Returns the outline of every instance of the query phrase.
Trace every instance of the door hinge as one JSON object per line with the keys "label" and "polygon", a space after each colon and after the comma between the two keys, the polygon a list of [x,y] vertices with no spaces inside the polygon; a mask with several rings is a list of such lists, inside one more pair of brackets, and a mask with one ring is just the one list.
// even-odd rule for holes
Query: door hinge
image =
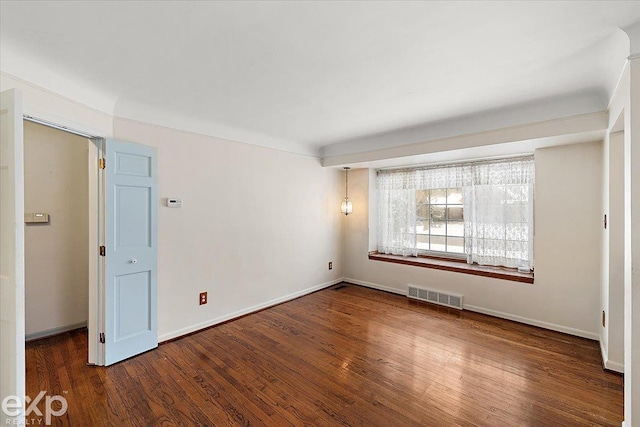
{"label": "door hinge", "polygon": [[100,246],[99,248],[99,252],[100,256],[106,256],[106,250],[105,246]]}
{"label": "door hinge", "polygon": [[104,333],[100,333],[99,335],[99,339],[100,343],[103,343],[104,344],[106,340],[105,339],[105,335]]}
{"label": "door hinge", "polygon": [[100,158],[99,161],[99,169],[105,169],[106,165],[106,162],[104,158]]}
{"label": "door hinge", "polygon": [[604,229],[607,229],[607,216],[608,215],[604,214]]}

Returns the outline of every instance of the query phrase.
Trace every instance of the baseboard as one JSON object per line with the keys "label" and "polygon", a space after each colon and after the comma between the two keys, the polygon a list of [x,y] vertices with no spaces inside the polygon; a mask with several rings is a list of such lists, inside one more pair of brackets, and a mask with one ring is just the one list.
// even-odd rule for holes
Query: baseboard
{"label": "baseboard", "polygon": [[602,357],[603,367],[608,370],[623,374],[624,372],[624,364],[619,363],[615,362],[609,360],[607,351],[604,347],[602,341],[600,341],[601,357]]}
{"label": "baseboard", "polygon": [[[496,317],[514,321],[551,330],[594,340],[599,341],[599,336],[594,333],[577,329],[554,324],[494,310],[472,305],[464,304],[464,309]],[[378,284],[345,277],[343,281],[379,290],[407,296],[407,291]],[[616,370],[614,367],[610,369]]]}
{"label": "baseboard", "polygon": [[608,353],[604,346],[603,342],[601,339],[599,342],[600,346],[602,362],[604,368],[605,367],[606,369],[606,364],[608,360]]}
{"label": "baseboard", "polygon": [[618,363],[619,362],[606,361],[604,364],[605,369],[612,371],[617,373],[624,374],[624,364]]}
{"label": "baseboard", "polygon": [[598,341],[599,337],[598,334],[582,330],[546,322],[528,318],[512,314],[476,306],[464,304],[464,309],[505,319],[543,328],[576,336]]}
{"label": "baseboard", "polygon": [[236,311],[214,319],[167,333],[158,336],[158,342],[168,341],[182,336],[190,334],[245,315],[258,311],[292,300],[317,291],[334,285],[342,282],[343,278],[339,278],[332,281],[311,287],[305,289],[291,294],[240,310]]}
{"label": "baseboard", "polygon": [[596,341],[600,339],[599,335],[592,332],[582,330],[556,324],[528,318],[509,313],[505,313],[501,311],[492,310],[487,308],[464,304],[464,309],[478,313],[487,314],[490,316],[499,317],[502,319],[512,320],[515,322],[523,323],[527,325],[535,326],[553,331],[559,332]]}
{"label": "baseboard", "polygon": [[73,330],[87,327],[87,321],[78,323],[64,326],[53,328],[46,330],[32,333],[28,334],[25,334],[25,341],[30,341],[34,340],[48,337],[66,332]]}
{"label": "baseboard", "polygon": [[407,290],[402,290],[395,288],[384,286],[382,285],[350,278],[344,278],[343,281],[346,282],[366,287],[374,289],[406,296],[407,294]]}

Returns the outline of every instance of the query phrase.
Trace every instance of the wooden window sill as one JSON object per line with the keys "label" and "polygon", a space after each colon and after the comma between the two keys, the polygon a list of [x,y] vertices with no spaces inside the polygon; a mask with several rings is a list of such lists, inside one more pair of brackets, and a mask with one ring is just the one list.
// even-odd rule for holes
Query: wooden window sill
{"label": "wooden window sill", "polygon": [[459,260],[453,260],[438,258],[414,257],[408,256],[406,257],[394,255],[381,254],[375,251],[369,253],[369,259],[379,261],[408,265],[419,267],[430,268],[461,273],[507,280],[530,284],[534,283],[534,273],[521,273],[513,269],[498,267],[481,266],[474,264],[468,264]]}

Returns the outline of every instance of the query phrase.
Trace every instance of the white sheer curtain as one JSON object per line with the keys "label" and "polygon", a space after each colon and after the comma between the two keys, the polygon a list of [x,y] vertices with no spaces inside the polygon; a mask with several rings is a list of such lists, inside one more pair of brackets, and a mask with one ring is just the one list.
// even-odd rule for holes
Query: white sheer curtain
{"label": "white sheer curtain", "polygon": [[444,188],[460,188],[471,181],[471,165],[453,165],[451,166],[422,169],[383,170],[378,171],[377,185],[378,197],[378,252],[388,254],[407,256],[414,256],[418,255],[416,228],[416,190]]}
{"label": "white sheer curtain", "polygon": [[463,187],[465,230],[465,249],[469,263],[477,263],[481,265],[533,268],[533,197],[535,169],[533,158],[477,164],[473,169],[473,185]]}
{"label": "white sheer curtain", "polygon": [[379,220],[378,235],[378,252],[381,253],[406,256],[417,256],[416,233],[416,215],[415,190],[404,189],[390,190],[382,190],[378,189],[378,215]]}
{"label": "white sheer curtain", "polygon": [[533,268],[533,199],[534,165],[533,157],[422,168],[378,171],[377,185],[378,199],[378,252],[406,256],[418,255],[416,225],[416,190],[455,188],[462,188],[464,196],[465,248],[469,263]]}

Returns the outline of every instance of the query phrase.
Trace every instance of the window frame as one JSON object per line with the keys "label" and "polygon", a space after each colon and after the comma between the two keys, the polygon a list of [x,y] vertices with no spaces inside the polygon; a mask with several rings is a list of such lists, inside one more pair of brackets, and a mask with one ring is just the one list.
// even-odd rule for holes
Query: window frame
{"label": "window frame", "polygon": [[[464,190],[461,188],[430,188],[426,189],[416,189],[416,232],[415,230],[416,239],[415,248],[418,255],[428,258],[446,259],[453,260],[462,260],[466,261],[468,257],[465,252],[465,238],[464,221],[464,198],[463,194]],[[462,238],[462,252],[458,252],[442,251],[431,249],[431,237],[441,237],[445,239],[445,248],[448,247],[448,238]],[[445,234],[441,235],[431,234],[432,215],[433,216],[432,206],[444,207],[445,215],[444,224],[445,222]],[[462,209],[463,214],[462,219],[453,221],[457,223],[462,223],[463,227],[462,236],[452,235],[448,234],[449,224],[449,206]],[[420,206],[428,206],[429,211],[428,218],[428,233],[419,233],[417,229],[419,221],[424,221],[424,218],[417,213]],[[432,203],[431,191],[445,191],[445,203]],[[460,203],[449,203],[449,190],[455,190],[460,192],[461,196]],[[429,240],[429,249],[418,248],[418,236],[428,236]],[[427,203],[417,204],[417,192],[428,192]]]}

